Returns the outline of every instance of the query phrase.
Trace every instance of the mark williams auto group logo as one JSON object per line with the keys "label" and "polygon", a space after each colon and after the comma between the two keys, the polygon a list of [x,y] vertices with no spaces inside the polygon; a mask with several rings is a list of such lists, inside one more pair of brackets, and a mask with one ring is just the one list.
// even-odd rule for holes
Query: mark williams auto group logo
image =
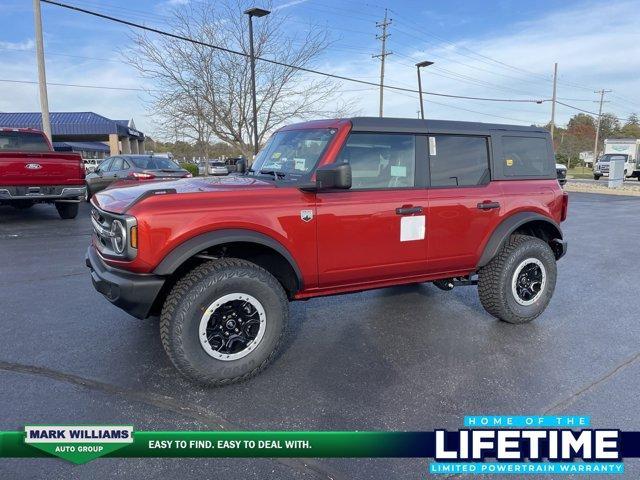
{"label": "mark williams auto group logo", "polygon": [[[624,472],[620,451],[620,431],[610,429],[582,429],[590,425],[590,418],[581,416],[465,416],[465,429],[454,432],[435,430],[435,463],[430,464],[430,474],[618,474]],[[496,459],[496,462],[487,462],[486,459]]]}
{"label": "mark williams auto group logo", "polygon": [[77,464],[84,463],[119,449],[133,442],[133,426],[25,426],[25,443],[39,449]]}

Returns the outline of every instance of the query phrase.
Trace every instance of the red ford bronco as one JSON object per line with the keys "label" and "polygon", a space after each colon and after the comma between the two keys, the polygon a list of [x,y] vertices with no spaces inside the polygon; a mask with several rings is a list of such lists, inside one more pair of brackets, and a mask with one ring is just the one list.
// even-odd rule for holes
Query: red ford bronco
{"label": "red ford bronco", "polygon": [[307,122],[282,128],[271,137],[247,172],[220,178],[197,178],[116,188],[99,193],[92,200],[93,239],[86,258],[95,288],[114,304],[139,318],[160,314],[160,335],[166,352],[178,370],[191,379],[204,384],[220,385],[248,378],[264,368],[274,356],[288,324],[288,301],[421,282],[432,282],[441,289],[477,284],[481,303],[490,314],[509,323],[529,322],[545,311],[556,284],[556,261],[565,254],[567,246],[559,225],[567,216],[568,196],[558,184],[549,132],[540,128],[463,122],[381,118],[353,118]]}
{"label": "red ford bronco", "polygon": [[36,203],[53,203],[62,219],[72,219],[77,216],[80,200],[85,194],[85,171],[83,161],[79,154],[54,152],[51,144],[43,132],[31,129],[0,128],[0,205],[10,205],[18,209],[28,209]]}

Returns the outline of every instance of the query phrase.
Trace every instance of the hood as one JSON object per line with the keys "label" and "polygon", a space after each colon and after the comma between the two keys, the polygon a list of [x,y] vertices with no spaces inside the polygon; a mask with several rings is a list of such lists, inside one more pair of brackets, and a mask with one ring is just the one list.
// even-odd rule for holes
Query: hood
{"label": "hood", "polygon": [[121,185],[115,184],[109,188],[96,194],[92,199],[101,209],[115,213],[124,213],[134,204],[140,201],[147,196],[162,194],[190,194],[218,192],[243,189],[266,188],[273,187],[273,183],[268,181],[249,177],[236,175],[224,177],[198,177],[169,181],[140,182],[133,185]]}

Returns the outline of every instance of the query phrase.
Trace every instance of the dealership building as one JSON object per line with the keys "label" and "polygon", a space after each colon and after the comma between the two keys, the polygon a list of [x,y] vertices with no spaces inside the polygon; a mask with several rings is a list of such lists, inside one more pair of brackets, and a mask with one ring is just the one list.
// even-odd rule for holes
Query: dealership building
{"label": "dealership building", "polygon": [[[145,149],[144,145],[145,135],[136,128],[133,120],[113,120],[92,112],[51,112],[50,117],[54,149],[58,151],[71,151],[80,153],[84,158],[103,158],[110,155],[144,153]],[[42,119],[40,112],[27,112],[7,113],[1,112],[0,117],[0,127],[42,129]]]}

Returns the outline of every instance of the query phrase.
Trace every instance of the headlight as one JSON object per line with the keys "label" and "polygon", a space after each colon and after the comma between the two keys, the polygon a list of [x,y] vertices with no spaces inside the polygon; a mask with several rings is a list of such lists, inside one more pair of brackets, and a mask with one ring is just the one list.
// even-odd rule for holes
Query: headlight
{"label": "headlight", "polygon": [[117,254],[122,254],[126,248],[127,242],[127,232],[125,227],[120,220],[115,219],[112,223],[111,228],[111,232],[113,236],[111,238],[113,249]]}

